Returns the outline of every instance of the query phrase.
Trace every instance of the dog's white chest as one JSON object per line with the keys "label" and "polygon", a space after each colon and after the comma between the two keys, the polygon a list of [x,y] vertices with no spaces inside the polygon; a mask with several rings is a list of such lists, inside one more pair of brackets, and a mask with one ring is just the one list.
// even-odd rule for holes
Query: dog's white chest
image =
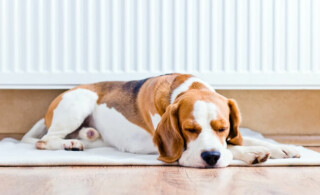
{"label": "dog's white chest", "polygon": [[107,144],[117,148],[122,151],[134,153],[155,153],[158,151],[154,145],[152,140],[152,136],[143,129],[127,120],[123,115],[113,108],[107,108],[106,104],[96,105],[92,115],[94,123],[94,125],[100,133],[103,139]]}

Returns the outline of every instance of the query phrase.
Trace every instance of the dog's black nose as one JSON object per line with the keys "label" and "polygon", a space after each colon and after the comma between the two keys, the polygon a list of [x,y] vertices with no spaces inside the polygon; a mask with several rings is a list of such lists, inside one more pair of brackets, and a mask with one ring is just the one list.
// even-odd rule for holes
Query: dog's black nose
{"label": "dog's black nose", "polygon": [[216,164],[220,157],[220,152],[216,151],[204,151],[206,152],[202,152],[201,155],[202,159],[209,165],[212,166]]}

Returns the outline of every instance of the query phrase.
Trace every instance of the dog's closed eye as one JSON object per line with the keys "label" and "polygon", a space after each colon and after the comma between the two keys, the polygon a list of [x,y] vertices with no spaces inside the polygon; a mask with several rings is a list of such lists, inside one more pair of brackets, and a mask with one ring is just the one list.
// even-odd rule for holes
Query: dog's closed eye
{"label": "dog's closed eye", "polygon": [[227,128],[219,128],[218,131],[220,133],[224,132]]}
{"label": "dog's closed eye", "polygon": [[187,129],[185,130],[191,133],[197,133],[197,130],[195,129]]}

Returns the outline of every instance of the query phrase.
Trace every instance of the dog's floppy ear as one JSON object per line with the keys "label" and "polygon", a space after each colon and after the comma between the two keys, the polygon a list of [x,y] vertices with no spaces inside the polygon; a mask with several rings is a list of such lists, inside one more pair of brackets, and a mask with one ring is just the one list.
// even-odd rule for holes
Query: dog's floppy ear
{"label": "dog's floppy ear", "polygon": [[243,140],[239,130],[240,122],[241,122],[241,118],[239,109],[235,100],[229,98],[228,103],[230,111],[229,117],[230,125],[230,130],[227,141],[228,141],[228,143],[236,145],[242,145]]}
{"label": "dog's floppy ear", "polygon": [[182,154],[184,147],[184,141],[179,128],[178,119],[178,105],[177,103],[168,106],[165,113],[162,116],[161,120],[158,125],[155,133],[153,139],[154,142],[158,148],[160,155],[158,159],[165,162],[170,163],[174,162],[178,160]]}

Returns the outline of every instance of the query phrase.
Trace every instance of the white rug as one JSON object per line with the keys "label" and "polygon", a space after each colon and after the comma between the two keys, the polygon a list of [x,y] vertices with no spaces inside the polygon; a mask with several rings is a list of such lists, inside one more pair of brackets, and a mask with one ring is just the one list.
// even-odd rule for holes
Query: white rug
{"label": "white rug", "polygon": [[[113,148],[107,147],[92,149],[88,149],[84,151],[67,151],[61,150],[57,151],[39,150],[35,150],[34,145],[22,143],[14,139],[6,138],[0,142],[0,166],[40,166],[63,165],[170,165],[157,160],[158,155],[146,155],[126,153],[118,151]],[[258,164],[253,166],[279,166],[302,165],[320,165],[320,153],[318,153],[300,146],[297,147],[301,154],[301,158],[297,159],[270,159],[264,163]],[[260,134],[247,129],[242,128],[241,131],[243,136],[248,136],[266,140],[271,142],[275,142],[273,140],[267,139]],[[233,160],[230,166],[248,166],[244,162],[237,160]],[[173,166],[177,164],[169,164]]]}

